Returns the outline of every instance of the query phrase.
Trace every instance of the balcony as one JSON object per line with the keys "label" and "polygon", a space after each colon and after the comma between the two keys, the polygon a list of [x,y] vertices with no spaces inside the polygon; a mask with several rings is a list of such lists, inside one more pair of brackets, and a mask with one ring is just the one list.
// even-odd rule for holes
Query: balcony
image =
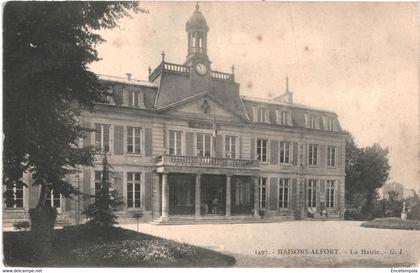
{"label": "balcony", "polygon": [[234,159],[226,158],[204,157],[192,156],[170,155],[162,155],[157,158],[157,166],[174,166],[197,167],[210,167],[217,168],[240,169],[256,170],[259,169],[259,162],[255,160]]}

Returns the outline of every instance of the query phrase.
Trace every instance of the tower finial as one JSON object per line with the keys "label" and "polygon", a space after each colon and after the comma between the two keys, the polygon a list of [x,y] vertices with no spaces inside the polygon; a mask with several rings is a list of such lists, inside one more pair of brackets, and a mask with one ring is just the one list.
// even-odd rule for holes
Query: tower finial
{"label": "tower finial", "polygon": [[196,7],[196,11],[199,11],[199,4],[197,0],[196,4],[195,9]]}
{"label": "tower finial", "polygon": [[165,53],[163,50],[161,54],[162,58],[162,62],[166,61],[165,60]]}
{"label": "tower finial", "polygon": [[286,92],[289,92],[289,85],[288,80],[288,76],[286,76]]}

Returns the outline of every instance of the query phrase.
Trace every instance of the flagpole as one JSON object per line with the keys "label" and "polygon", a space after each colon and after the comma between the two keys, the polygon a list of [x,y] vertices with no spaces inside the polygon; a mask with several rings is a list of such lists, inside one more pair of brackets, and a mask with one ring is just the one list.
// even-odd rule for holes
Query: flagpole
{"label": "flagpole", "polygon": [[213,106],[213,148],[212,146],[213,150],[213,157],[216,157],[216,138],[217,134],[216,119],[215,110]]}

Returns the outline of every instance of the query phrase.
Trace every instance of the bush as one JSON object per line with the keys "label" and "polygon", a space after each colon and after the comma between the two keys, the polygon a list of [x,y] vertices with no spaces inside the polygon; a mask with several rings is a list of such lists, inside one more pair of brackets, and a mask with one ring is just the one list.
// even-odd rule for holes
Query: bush
{"label": "bush", "polygon": [[52,232],[54,228],[55,223],[57,216],[57,211],[55,208],[49,207],[35,207],[37,208],[30,209],[29,212],[31,223],[31,227],[33,231],[46,232]]}
{"label": "bush", "polygon": [[92,244],[78,248],[72,251],[72,255],[74,255],[76,259],[83,262],[88,261],[95,261],[99,262],[104,261],[127,265],[136,263],[139,260],[143,260],[155,264],[168,264],[175,261],[178,258],[192,256],[196,253],[195,247],[185,244],[181,244],[171,241],[155,239],[153,240],[141,240],[143,241],[129,240],[115,241]]}
{"label": "bush", "polygon": [[361,224],[362,227],[376,228],[393,229],[397,229],[416,230],[420,230],[420,221],[412,220],[403,220],[399,218],[393,217],[389,218],[387,218],[375,219]]}
{"label": "bush", "polygon": [[17,221],[16,223],[15,221],[13,225],[14,227],[17,231],[27,231],[30,227],[30,222],[28,221]]}
{"label": "bush", "polygon": [[420,203],[418,203],[416,204],[410,208],[407,214],[407,218],[411,220],[420,220]]}

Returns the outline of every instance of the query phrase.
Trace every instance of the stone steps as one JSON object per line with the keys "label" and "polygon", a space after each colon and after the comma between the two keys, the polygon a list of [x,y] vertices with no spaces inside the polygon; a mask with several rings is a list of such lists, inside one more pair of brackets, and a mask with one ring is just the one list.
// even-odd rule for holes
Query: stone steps
{"label": "stone steps", "polygon": [[159,218],[149,222],[150,223],[156,225],[188,225],[209,224],[233,224],[256,223],[267,223],[272,222],[266,218],[260,219],[262,218],[257,218],[250,216],[247,217],[205,217],[197,219],[190,217],[170,217],[167,221],[163,221]]}

